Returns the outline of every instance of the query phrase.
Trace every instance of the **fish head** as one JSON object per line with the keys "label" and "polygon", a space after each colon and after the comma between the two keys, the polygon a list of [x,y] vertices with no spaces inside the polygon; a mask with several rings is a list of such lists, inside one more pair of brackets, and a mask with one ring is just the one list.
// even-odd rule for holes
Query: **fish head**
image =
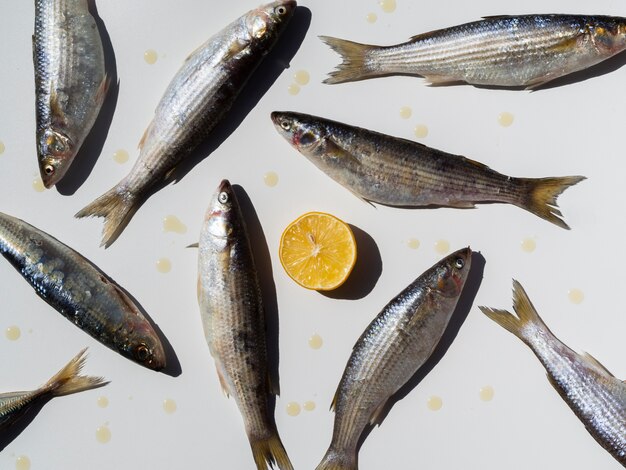
{"label": "fish head", "polygon": [[233,209],[236,202],[234,191],[229,181],[224,178],[218,187],[207,210],[205,218],[205,230],[212,238],[227,241],[233,232],[236,214]]}
{"label": "fish head", "polygon": [[267,41],[274,42],[286,26],[296,10],[297,4],[295,0],[279,0],[268,4],[263,5],[256,9],[249,12],[244,18],[244,24],[249,37],[253,40],[261,42]]}
{"label": "fish head", "polygon": [[323,147],[327,136],[327,132],[324,126],[320,122],[315,120],[312,116],[290,112],[280,112],[276,111],[271,113],[271,118],[277,130],[292,146],[305,155],[309,157],[317,153],[321,153]]}
{"label": "fish head", "polygon": [[432,267],[430,283],[430,290],[444,297],[458,297],[463,289],[466,280],[471,266],[471,259],[472,251],[468,246],[451,254]]}
{"label": "fish head", "polygon": [[594,44],[600,53],[610,55],[616,54],[626,49],[626,18],[616,17],[610,17],[606,19],[599,20],[587,26],[589,33]]}
{"label": "fish head", "polygon": [[66,173],[76,153],[75,145],[70,137],[64,133],[53,128],[48,128],[39,133],[38,138],[38,158],[41,177],[45,187],[49,188],[56,184]]}
{"label": "fish head", "polygon": [[117,332],[120,339],[118,348],[120,353],[131,360],[149,369],[157,371],[162,370],[166,365],[166,355],[161,340],[148,321],[142,316],[136,318],[137,321],[131,322],[124,328]]}

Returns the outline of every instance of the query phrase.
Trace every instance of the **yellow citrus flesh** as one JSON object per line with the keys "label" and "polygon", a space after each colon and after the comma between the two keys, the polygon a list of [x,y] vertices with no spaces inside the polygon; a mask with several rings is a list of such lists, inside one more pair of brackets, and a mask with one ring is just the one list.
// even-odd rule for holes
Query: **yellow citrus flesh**
{"label": "yellow citrus flesh", "polygon": [[332,290],[343,284],[348,277],[354,266],[357,252],[355,238],[349,226],[339,219],[329,214],[318,212],[310,212],[301,216],[293,222],[284,230],[280,241],[279,256],[282,266],[290,277],[300,285],[306,288],[316,290]]}

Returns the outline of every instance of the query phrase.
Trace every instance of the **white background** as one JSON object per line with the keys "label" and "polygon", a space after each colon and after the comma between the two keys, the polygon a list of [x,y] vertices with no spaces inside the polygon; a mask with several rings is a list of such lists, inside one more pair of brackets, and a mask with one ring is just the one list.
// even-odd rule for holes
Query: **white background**
{"label": "white background", "polygon": [[[442,256],[433,249],[437,240],[449,240],[452,250],[469,245],[485,257],[484,278],[469,315],[443,359],[408,396],[396,404],[381,427],[373,430],[360,451],[360,469],[542,468],[611,469],[619,466],[593,439],[547,382],[543,368],[525,345],[481,314],[476,305],[511,307],[511,278],[519,278],[552,331],[574,349],[589,351],[620,378],[624,376],[623,240],[626,233],[623,212],[624,68],[538,92],[481,89],[470,86],[427,87],[421,78],[397,77],[331,86],[320,83],[340,59],[316,37],[322,33],[374,44],[396,44],[417,33],[470,21],[486,15],[532,13],[582,13],[625,14],[621,2],[604,0],[593,3],[529,0],[514,9],[494,0],[422,2],[399,0],[395,13],[383,13],[376,1],[302,1],[312,14],[307,35],[292,62],[227,140],[180,181],[149,198],[111,249],[99,249],[101,221],[73,219],[73,214],[126,175],[138,153],[135,149],[161,95],[186,56],[212,34],[255,5],[257,0],[233,1],[99,0],[98,7],[115,51],[120,86],[118,100],[106,141],[88,178],[72,195],[62,195],[55,189],[38,194],[31,185],[36,176],[33,73],[31,53],[34,2],[6,0],[0,3],[0,84],[0,139],[7,148],[0,158],[0,210],[26,220],[78,250],[131,292],[172,342],[183,371],[178,377],[152,372],[120,357],[77,329],[36,296],[9,263],[0,263],[0,331],[15,324],[23,331],[20,340],[10,341],[0,334],[1,391],[38,387],[84,346],[91,348],[86,373],[104,376],[112,382],[106,388],[53,400],[0,455],[0,468],[12,469],[17,456],[28,455],[33,469],[254,468],[237,406],[223,396],[203,337],[196,299],[196,252],[183,247],[196,241],[208,200],[223,177],[243,187],[254,204],[271,256],[280,322],[280,397],[275,410],[278,427],[295,469],[313,469],[330,442],[333,415],[327,410],[352,346],[367,324],[392,297]],[[585,175],[590,179],[566,191],[558,202],[572,230],[568,232],[515,207],[495,204],[472,210],[405,210],[364,204],[298,154],[275,131],[268,115],[274,110],[302,111],[411,139],[416,124],[426,124],[430,132],[422,143],[473,158],[506,174],[518,176]],[[383,271],[369,294],[359,299],[335,299],[301,288],[286,276],[276,255],[282,229],[300,214],[314,210],[330,212],[369,234],[378,246]],[[185,235],[162,232],[162,219],[173,213],[189,227]],[[312,80],[294,97],[287,92],[297,69],[309,71]],[[312,400],[318,405],[314,411],[288,417],[285,405]],[[96,442],[95,430],[107,422],[113,437],[108,444]],[[171,273],[159,274],[154,263],[164,256],[172,261]],[[131,161],[121,166],[111,156],[117,149],[129,150]],[[264,185],[263,174],[274,170],[281,180],[274,189]],[[585,302],[576,306],[567,297],[570,288],[582,289]],[[481,402],[478,391],[488,384],[496,390],[493,401]],[[433,394],[443,399],[442,410],[431,412],[425,403]],[[307,339],[316,332],[325,340],[321,350],[310,349]],[[497,123],[500,112],[513,113],[514,124],[506,129]],[[520,242],[529,236],[537,242],[534,253],[523,252]],[[161,404],[168,397],[178,404],[177,412],[166,415]],[[160,55],[154,66],[142,60],[147,48]],[[411,106],[414,115],[406,121],[398,114],[401,107]],[[107,409],[96,406],[100,395],[110,399]],[[422,242],[416,251],[406,245],[412,237]],[[364,19],[371,11],[379,16],[373,25]]]}

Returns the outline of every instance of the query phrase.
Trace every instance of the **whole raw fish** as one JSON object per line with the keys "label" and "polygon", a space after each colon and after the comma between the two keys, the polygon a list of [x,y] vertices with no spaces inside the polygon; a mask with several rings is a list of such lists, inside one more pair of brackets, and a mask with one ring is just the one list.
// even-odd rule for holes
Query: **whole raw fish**
{"label": "whole raw fish", "polygon": [[292,466],[278,434],[273,414],[268,402],[271,395],[278,395],[278,384],[271,382],[267,362],[266,323],[259,281],[245,225],[237,199],[228,181],[224,180],[220,185],[207,210],[199,241],[198,274],[198,297],[205,336],[215,362],[222,389],[227,396],[233,396],[242,415],[256,465],[259,470],[276,467],[282,470],[292,470]]}
{"label": "whole raw fish", "polygon": [[358,466],[358,446],[360,437],[368,424],[379,424],[387,402],[416,372],[427,360],[440,340],[456,307],[471,266],[471,251],[469,247],[453,253],[440,261],[425,272],[385,306],[367,328],[355,345],[331,405],[335,412],[333,436],[329,449],[316,470],[356,470]]}
{"label": "whole raw fish", "polygon": [[538,314],[523,288],[517,281],[513,281],[513,306],[516,316],[507,311],[483,307],[479,307],[487,316],[522,340],[535,354],[546,370],[551,384],[585,426],[587,430],[601,446],[605,449],[626,468],[626,384],[614,376],[598,361],[588,353],[578,354],[560,341],[548,328]]}
{"label": "whole raw fish", "polygon": [[328,45],[342,56],[343,61],[324,83],[339,83],[397,74],[420,75],[433,84],[463,81],[471,84],[514,87],[537,87],[562,76],[588,68],[626,49],[626,17],[547,14],[543,15],[501,16],[487,17],[482,20],[414,36],[408,42],[386,47],[361,44],[330,37],[321,37]]}
{"label": "whole raw fish", "polygon": [[277,130],[289,143],[329,176],[361,198],[369,201],[392,206],[408,207],[439,206],[463,208],[473,208],[475,203],[496,202],[513,204],[561,227],[569,229],[557,207],[556,198],[567,188],[586,178],[579,176],[536,178],[520,178],[503,175],[478,162],[428,147],[416,142],[398,138],[314,116],[290,112],[274,112],[271,116]]}
{"label": "whole raw fish", "polygon": [[27,411],[33,405],[52,398],[80,392],[107,385],[103,378],[79,375],[86,359],[85,353],[87,349],[83,349],[60,371],[45,384],[36,390],[26,392],[22,391],[0,394],[0,432],[4,432],[21,418]]}
{"label": "whole raw fish", "polygon": [[236,20],[207,41],[191,54],[170,83],[156,110],[155,115],[139,144],[141,151],[138,159],[130,173],[113,188],[76,214],[76,217],[96,216],[105,218],[102,245],[109,246],[117,237],[138,207],[156,186],[161,185],[172,173],[175,167],[200,144],[229,109],[255,69],[277,41],[296,9],[296,2],[292,0],[279,0],[251,11]]}
{"label": "whole raw fish", "polygon": [[89,0],[35,0],[35,25],[33,39],[33,55],[35,72],[37,137],[37,151],[41,177],[46,188],[50,188],[62,179],[95,123],[109,86],[105,68],[105,61],[101,37],[95,19],[89,12]]}
{"label": "whole raw fish", "polygon": [[14,217],[0,213],[0,252],[20,273],[33,288],[38,295],[74,324],[100,342],[122,355],[150,369],[159,370],[166,366],[166,357],[159,337],[133,300],[125,293],[123,289],[80,254],[44,232]]}

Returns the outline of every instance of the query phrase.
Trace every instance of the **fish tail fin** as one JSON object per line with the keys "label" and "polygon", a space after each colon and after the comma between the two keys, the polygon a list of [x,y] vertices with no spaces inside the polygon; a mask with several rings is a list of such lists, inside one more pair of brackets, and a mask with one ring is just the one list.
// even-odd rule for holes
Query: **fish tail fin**
{"label": "fish tail fin", "polygon": [[558,226],[569,230],[570,228],[562,218],[562,214],[557,205],[557,197],[569,187],[578,183],[586,178],[583,176],[567,176],[569,177],[531,178],[520,178],[524,188],[522,200],[518,201],[517,205],[546,220],[553,223]]}
{"label": "fish tail fin", "polygon": [[268,465],[272,468],[276,467],[280,470],[293,470],[293,467],[277,432],[275,430],[269,437],[250,441],[251,446],[254,459],[258,470],[266,470]]}
{"label": "fish tail fin", "polygon": [[513,308],[517,316],[506,310],[494,309],[482,306],[478,308],[488,317],[528,344],[535,336],[537,329],[545,331],[549,331],[547,327],[539,315],[519,281],[513,280]]}
{"label": "fish tail fin", "polygon": [[358,470],[356,451],[352,453],[341,452],[337,452],[332,445],[331,445],[324,457],[315,470]]}
{"label": "fish tail fin", "polygon": [[378,75],[378,73],[370,69],[367,62],[369,53],[380,48],[379,46],[368,45],[326,36],[319,37],[323,41],[342,57],[343,62],[337,66],[337,69],[329,73],[329,77],[323,81],[327,84],[334,84],[360,80]]}
{"label": "fish tail fin", "polygon": [[55,397],[67,395],[103,386],[108,383],[101,377],[83,376],[79,374],[86,360],[86,348],[81,351],[62,369],[55,375],[42,387],[42,391]]}
{"label": "fish tail fin", "polygon": [[79,218],[88,217],[104,217],[104,223],[101,246],[108,247],[115,241],[130,219],[136,210],[137,198],[129,193],[122,193],[118,185],[113,188],[98,198],[78,212],[75,217]]}

